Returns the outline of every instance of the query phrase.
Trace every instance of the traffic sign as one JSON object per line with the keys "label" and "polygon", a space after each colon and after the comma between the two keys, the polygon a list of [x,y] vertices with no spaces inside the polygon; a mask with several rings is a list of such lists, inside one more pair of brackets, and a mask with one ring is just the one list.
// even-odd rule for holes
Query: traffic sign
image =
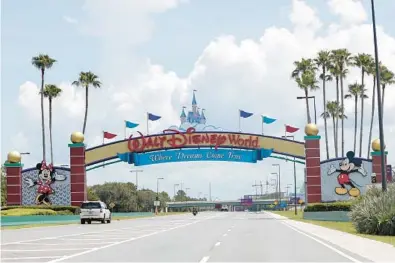
{"label": "traffic sign", "polygon": [[160,206],[160,201],[154,201],[154,206]]}

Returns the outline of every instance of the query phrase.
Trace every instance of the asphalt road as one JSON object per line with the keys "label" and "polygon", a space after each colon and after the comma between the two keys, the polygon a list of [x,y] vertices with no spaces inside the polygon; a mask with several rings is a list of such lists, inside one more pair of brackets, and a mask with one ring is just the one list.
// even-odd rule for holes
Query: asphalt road
{"label": "asphalt road", "polygon": [[180,215],[119,221],[114,221],[110,224],[72,225],[1,231],[1,262],[259,262],[347,262],[366,261],[323,241],[291,228],[276,219],[265,213],[229,212],[207,212],[200,213],[195,217],[191,214]]}

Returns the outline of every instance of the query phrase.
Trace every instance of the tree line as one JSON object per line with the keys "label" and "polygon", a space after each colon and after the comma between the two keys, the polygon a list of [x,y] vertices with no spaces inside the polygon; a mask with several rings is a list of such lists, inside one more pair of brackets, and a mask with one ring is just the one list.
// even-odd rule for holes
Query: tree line
{"label": "tree line", "polygon": [[[373,76],[372,86],[373,90],[371,97],[372,103],[367,150],[367,159],[370,155],[370,143],[372,139],[372,131],[375,113],[376,97],[376,78],[375,61],[371,54],[361,53],[353,55],[346,49],[337,49],[333,50],[323,50],[319,51],[315,58],[303,58],[299,61],[294,62],[295,67],[290,76],[305,93],[306,115],[307,123],[311,123],[310,109],[308,97],[310,92],[313,92],[319,89],[319,82],[317,79],[317,74],[322,83],[323,112],[320,116],[324,119],[325,133],[326,156],[329,160],[328,135],[327,123],[328,119],[332,120],[335,153],[335,157],[344,156],[344,122],[347,117],[344,112],[344,99],[354,99],[354,151],[357,155],[358,112],[360,115],[359,126],[360,130],[359,139],[359,156],[362,157],[364,124],[363,124],[365,109],[364,102],[368,97],[365,80],[365,76]],[[382,105],[384,108],[385,91],[388,86],[395,84],[395,77],[393,72],[379,61],[379,73],[382,96]],[[360,69],[361,75],[360,81],[348,85],[348,93],[345,95],[344,83],[352,66]],[[334,86],[336,93],[336,97],[328,99],[326,95],[327,89],[327,83],[332,81],[336,84]],[[339,119],[341,123],[341,141],[339,138]],[[341,151],[339,154],[339,140],[341,145]]]}
{"label": "tree line", "polygon": [[[57,61],[49,56],[45,54],[40,54],[37,56],[33,57],[31,62],[33,66],[39,70],[41,74],[41,85],[39,95],[40,95],[41,117],[42,143],[42,160],[46,161],[45,115],[44,112],[44,98],[48,98],[49,114],[49,131],[50,149],[51,163],[53,163],[53,153],[52,130],[52,107],[55,99],[61,96],[62,90],[61,88],[54,84],[45,84],[45,73],[54,66]],[[82,133],[85,134],[87,121],[89,100],[89,88],[92,87],[96,88],[100,88],[102,84],[99,79],[97,75],[96,75],[90,71],[85,72],[80,72],[77,80],[73,81],[72,84],[77,87],[82,87],[85,91],[85,111],[82,130]]]}
{"label": "tree line", "polygon": [[137,190],[135,184],[130,182],[126,183],[116,182],[105,182],[107,183],[95,185],[88,187],[88,200],[94,201],[99,200],[105,202],[108,206],[112,207],[113,212],[149,212],[154,210],[154,202],[158,195],[158,199],[160,202],[160,210],[163,210],[168,202],[173,201],[179,202],[188,201],[206,201],[206,198],[199,199],[188,196],[186,194],[183,190],[179,190],[175,196],[171,199],[168,193],[164,191],[157,193],[150,189],[145,189],[147,188]]}

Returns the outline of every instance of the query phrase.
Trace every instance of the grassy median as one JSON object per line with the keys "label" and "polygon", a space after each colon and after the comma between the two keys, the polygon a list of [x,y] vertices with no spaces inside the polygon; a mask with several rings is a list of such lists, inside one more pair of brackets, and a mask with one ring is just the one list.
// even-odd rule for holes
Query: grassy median
{"label": "grassy median", "polygon": [[[3,226],[2,225],[1,230],[5,230],[20,229],[27,228],[44,227],[59,226],[76,224],[80,224],[80,222],[78,221],[71,221],[69,222],[56,222],[52,223],[34,224],[19,225],[9,226]],[[185,212],[169,212],[167,213],[159,213],[158,215],[154,215],[134,216],[116,216],[112,217],[112,221],[128,220],[132,220],[142,218],[163,216],[178,215],[187,213]],[[27,213],[22,213],[23,215],[22,216],[27,214],[31,215],[30,213],[26,212]],[[11,213],[12,216],[15,213]]]}
{"label": "grassy median", "polygon": [[328,228],[333,229],[352,234],[367,238],[374,240],[379,241],[390,244],[394,246],[395,246],[395,237],[393,236],[382,236],[362,234],[357,233],[357,232],[351,222],[339,222],[327,221],[307,220],[303,219],[303,212],[299,210],[297,215],[295,215],[293,210],[291,211],[269,211],[274,213],[288,218],[294,220],[300,221],[317,225]]}

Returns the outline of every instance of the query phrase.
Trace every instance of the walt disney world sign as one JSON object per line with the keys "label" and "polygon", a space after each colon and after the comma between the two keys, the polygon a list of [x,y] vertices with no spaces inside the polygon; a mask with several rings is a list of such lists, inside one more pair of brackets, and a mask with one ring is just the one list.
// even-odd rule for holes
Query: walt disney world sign
{"label": "walt disney world sign", "polygon": [[273,149],[260,148],[260,137],[255,135],[223,133],[214,133],[210,132],[204,133],[195,133],[195,129],[189,128],[186,133],[182,133],[176,130],[165,130],[164,134],[146,137],[140,133],[140,137],[136,138],[130,137],[128,141],[128,146],[129,152],[117,154],[118,158],[123,161],[137,166],[148,165],[171,162],[200,161],[219,161],[255,163],[259,160],[269,157],[272,153]]}

